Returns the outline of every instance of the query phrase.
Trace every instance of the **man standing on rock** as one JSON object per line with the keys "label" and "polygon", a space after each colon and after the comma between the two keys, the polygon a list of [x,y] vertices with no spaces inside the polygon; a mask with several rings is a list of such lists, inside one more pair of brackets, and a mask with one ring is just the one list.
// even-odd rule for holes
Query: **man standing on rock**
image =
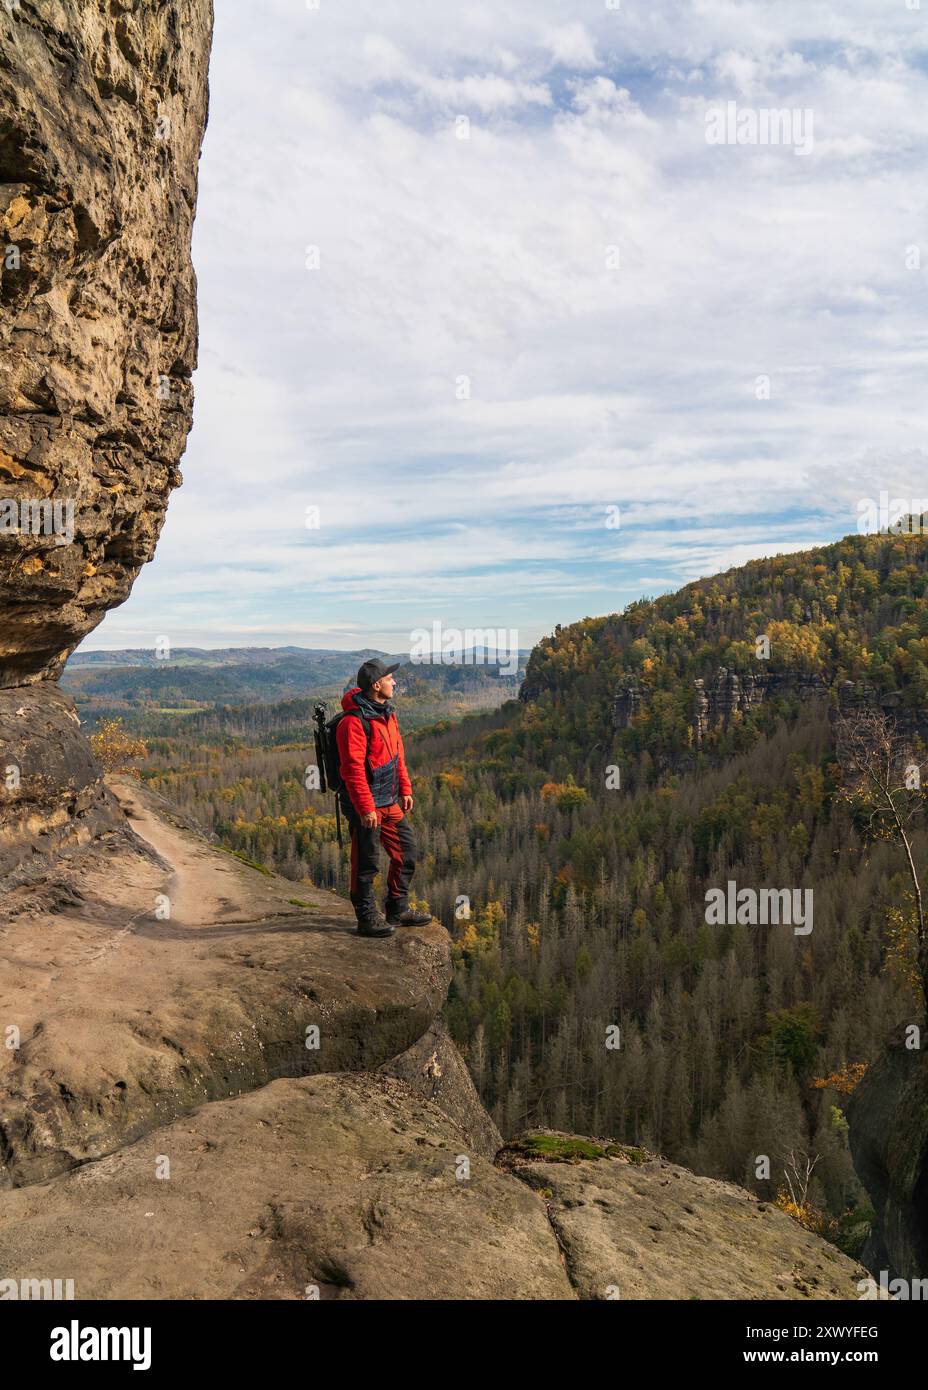
{"label": "man standing on rock", "polygon": [[[342,785],[341,797],[351,833],[351,865],[350,894],[361,936],[382,937],[391,935],[397,926],[421,925],[431,921],[431,914],[408,908],[408,887],[415,869],[417,854],[413,833],[406,816],[413,808],[412,788],[406,766],[403,743],[391,698],[395,690],[394,670],[399,669],[376,658],[361,664],[355,686],[344,693],[341,704],[345,714],[336,727]],[[373,882],[379,867],[379,844],[388,852],[389,864],[385,915],[381,914],[374,899]]]}

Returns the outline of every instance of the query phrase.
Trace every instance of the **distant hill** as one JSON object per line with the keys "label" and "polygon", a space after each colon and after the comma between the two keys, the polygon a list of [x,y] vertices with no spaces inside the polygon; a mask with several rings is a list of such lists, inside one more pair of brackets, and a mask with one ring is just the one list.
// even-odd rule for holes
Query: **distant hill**
{"label": "distant hill", "polygon": [[[173,649],[169,659],[158,658],[151,649],[79,652],[70,658],[60,684],[76,699],[83,721],[91,725],[103,717],[122,717],[127,725],[146,733],[168,733],[182,715],[185,722],[197,714],[200,729],[214,731],[224,722],[216,712],[255,706],[281,706],[280,729],[308,724],[312,700],[335,701],[354,679],[359,666],[373,655],[401,665],[396,677],[407,726],[457,715],[473,709],[494,708],[517,694],[528,652],[520,652],[517,672],[508,674],[509,663],[486,662],[482,648],[466,652],[462,663],[411,663],[407,654],[381,652],[370,648],[347,651],[290,648]],[[266,707],[257,716],[264,731],[276,722]]]}
{"label": "distant hill", "polygon": [[71,672],[84,667],[102,668],[135,666],[156,667],[164,665],[177,666],[281,665],[291,657],[314,658],[322,662],[332,657],[339,663],[350,663],[352,659],[360,661],[376,655],[388,656],[377,649],[369,648],[348,652],[336,649],[309,649],[293,646],[275,647],[252,647],[212,649],[190,648],[174,648],[168,658],[160,657],[150,648],[77,651],[70,657],[67,668]]}
{"label": "distant hill", "polygon": [[[790,1152],[805,1152],[817,1163],[809,1199],[843,1248],[853,1250],[868,1213],[847,1152],[843,1111],[855,1075],[923,1007],[913,969],[916,925],[904,854],[847,804],[827,708],[845,687],[923,730],[928,696],[928,535],[854,536],[802,553],[757,560],[614,614],[565,625],[533,649],[519,701],[412,741],[411,761],[419,831],[435,854],[421,892],[449,924],[463,893],[469,906],[447,1021],[480,1076],[481,1092],[505,1134],[523,1112],[556,1127],[566,1115],[592,1129],[650,1141],[704,1173],[744,1182],[764,1197],[783,1202]],[[707,891],[729,883],[813,893],[814,929],[806,938],[778,926],[711,925],[706,914]],[[920,817],[912,845],[917,864],[928,865],[928,834]],[[772,1156],[771,1182],[757,1181],[751,1154]],[[260,850],[260,825],[237,842],[246,853]],[[602,1043],[609,1027],[621,1028],[621,1048],[611,1053]]]}
{"label": "distant hill", "polygon": [[404,659],[368,648],[349,652],[320,649],[246,647],[221,649],[174,648],[168,658],[160,658],[150,649],[76,652],[67,664],[61,684],[80,702],[91,699],[112,704],[122,702],[169,706],[193,702],[198,705],[220,702],[234,704],[292,699],[311,693],[343,687],[364,660],[376,655],[391,661]]}

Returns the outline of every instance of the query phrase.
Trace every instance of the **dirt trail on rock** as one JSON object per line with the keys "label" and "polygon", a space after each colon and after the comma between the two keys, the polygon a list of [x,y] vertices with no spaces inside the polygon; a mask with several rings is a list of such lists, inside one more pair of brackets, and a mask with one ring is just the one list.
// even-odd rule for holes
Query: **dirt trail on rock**
{"label": "dirt trail on rock", "polygon": [[[135,832],[155,850],[169,870],[162,891],[169,900],[171,920],[186,927],[214,926],[218,923],[270,920],[279,915],[294,916],[304,907],[286,899],[272,879],[263,879],[258,893],[243,896],[240,862],[231,856],[227,865],[213,847],[155,814],[140,798],[133,783],[113,782],[110,786]],[[293,885],[293,894],[308,902],[301,885]]]}
{"label": "dirt trail on rock", "polygon": [[17,1029],[18,1047],[4,1050],[0,1072],[0,1188],[37,1182],[118,1148],[200,1104],[259,1088],[273,1079],[321,1072],[374,1070],[409,1049],[428,1031],[444,1003],[451,972],[449,937],[436,921],[380,942],[358,938],[350,904],[330,892],[259,871],[202,839],[178,811],[142,785],[118,782],[110,787],[132,821],[128,827],[60,858],[50,878],[9,895],[0,918],[0,1016]]}

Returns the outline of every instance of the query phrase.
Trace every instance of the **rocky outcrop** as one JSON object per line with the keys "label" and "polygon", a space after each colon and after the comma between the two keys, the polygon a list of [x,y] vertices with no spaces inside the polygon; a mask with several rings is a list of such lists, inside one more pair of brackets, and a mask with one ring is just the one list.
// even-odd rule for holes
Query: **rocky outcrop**
{"label": "rocky outcrop", "polygon": [[447,1115],[472,1151],[492,1160],[503,1145],[502,1135],[484,1108],[462,1057],[440,1021],[436,1021],[420,1039],[404,1053],[381,1066],[378,1070],[381,1074],[404,1080],[416,1093],[430,1100]]}
{"label": "rocky outcrop", "polygon": [[874,1273],[886,1270],[892,1278],[915,1279],[928,1275],[928,1053],[899,1044],[890,1047],[870,1066],[855,1091],[848,1106],[849,1140],[855,1168],[873,1203],[877,1218],[863,1258]]}
{"label": "rocky outcrop", "polygon": [[49,683],[38,687],[0,688],[0,875],[8,892],[15,882],[30,878],[36,866],[43,870],[49,859],[66,847],[85,844],[98,834],[115,829],[121,817],[80,727],[73,703],[56,685]]}
{"label": "rocky outcrop", "polygon": [[341,1074],[277,1081],[237,1100],[219,1101],[54,1184],[5,1194],[0,1232],[0,1276],[22,1271],[73,1271],[76,1298],[243,1299],[575,1299],[544,1205],[528,1188],[479,1155],[462,1153],[460,1134],[439,1108],[393,1077]]}
{"label": "rocky outcrop", "polygon": [[[722,666],[708,679],[698,678],[693,683],[692,709],[691,718],[694,744],[698,747],[710,732],[727,729],[736,716],[745,714],[770,698],[794,698],[803,703],[825,700],[830,689],[822,677],[793,671],[780,672],[740,673]],[[647,706],[648,690],[632,676],[617,689],[613,702],[613,727],[620,730],[629,727],[637,715]]]}
{"label": "rocky outcrop", "polygon": [[[196,199],[198,156],[207,114],[207,71],[212,19],[211,0],[167,0],[155,5],[136,0],[43,0],[43,4],[0,5],[0,505],[0,544],[0,686],[31,684],[58,675],[68,654],[113,605],[123,602],[141,565],[152,557],[191,421],[191,376],[196,360],[196,300],[189,246]],[[14,509],[21,529],[11,530]]]}
{"label": "rocky outcrop", "polygon": [[740,675],[735,671],[721,666],[710,681],[696,680],[694,684],[693,711],[694,740],[698,746],[710,731],[727,729],[735,716],[745,714],[766,700],[774,698],[792,698],[804,703],[824,700],[828,694],[828,686],[822,677],[796,672],[746,673]]}
{"label": "rocky outcrop", "polygon": [[[42,857],[117,823],[97,769],[76,727],[73,707],[52,683],[75,645],[128,593],[141,565],[152,557],[190,426],[197,337],[195,281],[190,255],[198,156],[207,114],[207,71],[212,21],[211,0],[43,0],[43,4],[0,4],[0,688],[22,692],[0,702],[0,760],[16,773],[0,777],[0,873],[34,868]],[[42,735],[49,743],[40,769],[35,754]]]}
{"label": "rocky outcrop", "polygon": [[120,798],[143,842],[116,833],[60,860],[54,875],[55,899],[51,912],[25,884],[6,901],[0,1010],[4,1027],[17,1030],[0,1077],[0,1187],[40,1181],[113,1150],[204,1103],[262,1086],[277,1077],[346,1070],[375,1070],[422,1039],[442,1007],[451,975],[448,936],[437,923],[401,933],[395,941],[365,943],[361,952],[348,902],[302,886],[295,902],[293,884],[259,872],[157,815],[141,788],[118,787]]}
{"label": "rocky outcrop", "polygon": [[[902,737],[928,739],[928,712],[904,704],[902,692],[881,692],[865,682],[843,682],[833,687],[823,676],[795,671],[748,673],[739,673],[723,666],[718,668],[711,677],[696,679],[693,683],[691,722],[694,744],[698,747],[710,733],[727,730],[734,718],[746,714],[769,699],[791,699],[803,704],[824,704],[834,692],[833,708],[850,717],[855,711],[878,710],[890,717]],[[648,705],[649,689],[631,676],[618,687],[613,698],[612,723],[614,729],[627,729]]]}
{"label": "rocky outcrop", "polygon": [[613,705],[613,728],[628,728],[640,713],[646,701],[646,692],[635,677],[631,677],[628,681],[619,687],[615,695]]}
{"label": "rocky outcrop", "polygon": [[497,1160],[543,1196],[574,1288],[581,1299],[764,1299],[856,1299],[867,1271],[773,1206],[732,1184],[702,1177],[637,1148],[547,1131],[536,1131],[519,1138],[502,1151]]}
{"label": "rocky outcrop", "polygon": [[866,723],[871,716],[883,717],[894,748],[894,755],[900,767],[911,757],[918,761],[922,761],[916,750],[917,741],[928,742],[928,710],[906,703],[901,691],[881,691],[868,682],[843,681],[836,688],[836,700],[832,709],[832,722],[838,759],[843,765],[848,763],[848,738],[850,730],[852,744],[855,728],[860,734],[859,719]]}

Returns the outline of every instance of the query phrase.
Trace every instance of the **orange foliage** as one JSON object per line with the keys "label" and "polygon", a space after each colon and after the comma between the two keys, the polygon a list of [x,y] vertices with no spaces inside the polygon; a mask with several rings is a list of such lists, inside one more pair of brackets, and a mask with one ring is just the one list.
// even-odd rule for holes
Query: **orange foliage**
{"label": "orange foliage", "polygon": [[819,1089],[832,1088],[842,1094],[848,1095],[852,1093],[863,1077],[868,1067],[866,1061],[847,1065],[836,1072],[824,1078],[815,1078],[812,1083],[814,1088]]}

